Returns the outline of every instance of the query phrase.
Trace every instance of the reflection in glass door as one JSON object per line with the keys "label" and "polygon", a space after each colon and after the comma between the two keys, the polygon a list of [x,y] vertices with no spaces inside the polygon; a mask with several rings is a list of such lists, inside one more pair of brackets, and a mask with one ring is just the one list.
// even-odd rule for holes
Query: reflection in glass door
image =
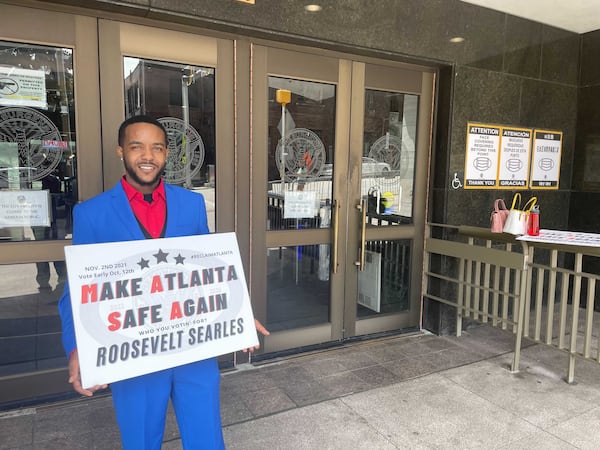
{"label": "reflection in glass door", "polygon": [[[418,95],[365,88],[363,148],[361,171],[361,199],[366,200],[366,211],[362,223],[363,229],[413,224],[413,191],[415,172],[415,165]],[[410,309],[411,240],[368,240],[361,249],[364,255],[359,264],[358,285],[357,318],[360,319],[378,314],[399,313]]]}
{"label": "reflection in glass door", "polygon": [[362,195],[369,195],[369,214],[371,226],[384,226],[405,223],[412,223],[413,211],[413,192],[416,144],[417,114],[419,98],[417,95],[371,89],[366,88],[365,93],[364,124],[364,145],[362,159],[362,180],[361,191]]}
{"label": "reflection in glass door", "polygon": [[[268,80],[269,96],[268,144],[268,207],[267,230],[290,230],[329,229],[331,225],[333,153],[335,134],[336,85],[332,84],[270,76]],[[271,332],[329,323],[330,319],[329,297],[330,289],[330,244],[325,243],[269,248],[267,252],[268,289],[267,296],[267,325]],[[289,92],[289,103],[283,105],[277,101],[282,92]]]}
{"label": "reflection in glass door", "polygon": [[[69,48],[59,48],[20,43],[0,42],[0,196],[3,207],[0,216],[0,240],[5,241],[67,239],[71,232],[71,214],[73,206],[77,201],[74,89],[73,50]],[[17,197],[19,192],[39,210],[40,214],[24,214],[5,205],[13,203],[11,196]]]}
{"label": "reflection in glass door", "polygon": [[[75,124],[73,49],[4,41],[0,41],[0,278],[2,282],[0,289],[0,407],[38,395],[44,389],[28,387],[26,377],[37,378],[36,385],[46,385],[47,393],[65,388],[50,381],[49,372],[56,373],[66,366],[66,359],[62,348],[60,322],[56,305],[66,283],[67,271],[64,259],[39,258],[40,247],[54,243],[62,245],[72,236],[72,210],[78,199],[76,161],[77,154]],[[26,241],[32,245],[15,250],[14,243]],[[5,263],[4,258],[14,261],[22,259],[23,263]]]}
{"label": "reflection in glass door", "polygon": [[167,130],[169,153],[164,178],[168,183],[178,185],[203,194],[206,203],[210,229],[215,232],[215,192],[216,170],[215,131],[215,69],[210,67],[202,67],[130,57],[123,57],[124,75],[125,117],[142,114],[159,120]]}

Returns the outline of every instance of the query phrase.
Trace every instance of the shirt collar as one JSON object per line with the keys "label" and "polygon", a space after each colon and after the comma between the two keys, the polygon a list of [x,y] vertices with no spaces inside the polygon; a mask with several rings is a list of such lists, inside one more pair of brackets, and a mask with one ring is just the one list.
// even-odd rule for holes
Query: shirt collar
{"label": "shirt collar", "polygon": [[[143,200],[143,194],[136,189],[126,180],[125,175],[121,179],[122,185],[129,202],[133,201],[135,199]],[[155,190],[152,193],[152,197],[154,201],[160,199],[164,201],[166,200],[165,188],[162,179],[160,179],[159,183]]]}

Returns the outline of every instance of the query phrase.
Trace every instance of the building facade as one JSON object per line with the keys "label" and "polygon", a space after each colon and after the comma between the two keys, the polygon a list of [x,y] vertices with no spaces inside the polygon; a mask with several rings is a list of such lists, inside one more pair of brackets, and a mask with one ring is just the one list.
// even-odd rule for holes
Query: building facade
{"label": "building facade", "polygon": [[[168,130],[170,154],[165,180],[205,195],[212,232],[236,231],[255,315],[272,331],[260,350],[266,356],[386,333],[426,328],[437,333],[449,332],[448,313],[421,304],[421,287],[425,222],[486,226],[495,197],[511,200],[514,189],[464,189],[468,123],[561,132],[562,139],[557,189],[523,189],[523,196],[537,195],[545,228],[598,232],[593,202],[600,191],[597,124],[600,73],[596,59],[600,33],[578,34],[456,0],[325,1],[318,12],[306,11],[304,1],[258,0],[253,5],[231,0],[45,1],[0,1],[3,23],[0,35],[0,208],[0,277],[0,404],[5,408],[52,399],[69,393],[56,304],[67,278],[63,248],[70,244],[72,207],[112,186],[124,172],[115,151],[117,127],[124,118],[141,113],[160,119]],[[236,365],[236,354],[220,358],[223,365]]]}

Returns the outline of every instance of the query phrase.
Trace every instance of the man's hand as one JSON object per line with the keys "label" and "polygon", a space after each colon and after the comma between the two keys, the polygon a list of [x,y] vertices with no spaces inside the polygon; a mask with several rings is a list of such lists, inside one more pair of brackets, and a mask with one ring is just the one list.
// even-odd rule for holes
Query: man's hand
{"label": "man's hand", "polygon": [[89,397],[93,396],[94,392],[102,389],[106,389],[108,385],[98,385],[94,386],[89,389],[84,389],[81,384],[80,366],[78,356],[77,350],[74,350],[71,354],[69,361],[69,377],[68,382],[72,385],[74,390],[80,394]]}
{"label": "man's hand", "polygon": [[[270,335],[270,333],[256,318],[255,320],[255,326],[256,330],[264,336],[266,336]],[[243,349],[243,352],[251,352],[251,353],[260,348],[260,345],[256,345],[255,347],[251,347],[246,349]]]}

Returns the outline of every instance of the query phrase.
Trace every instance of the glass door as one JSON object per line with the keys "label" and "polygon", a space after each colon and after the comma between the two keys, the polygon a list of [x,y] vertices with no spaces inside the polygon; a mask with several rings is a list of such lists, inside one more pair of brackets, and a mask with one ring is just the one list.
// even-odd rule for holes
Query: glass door
{"label": "glass door", "polygon": [[[269,104],[268,149],[269,161],[267,191],[267,232],[280,230],[295,231],[321,230],[331,231],[332,208],[337,208],[333,195],[333,168],[335,139],[336,83],[307,80],[300,80],[277,76],[268,76]],[[300,326],[319,326],[330,322],[329,296],[330,290],[331,243],[317,241],[301,245],[271,247],[267,249],[267,269],[268,297],[267,322],[271,331],[279,331]],[[278,101],[278,97],[288,93],[290,98],[287,104]],[[295,309],[295,313],[290,314],[290,309]]]}
{"label": "glass door", "polygon": [[252,297],[260,300],[254,305],[264,316],[272,335],[265,340],[265,351],[272,352],[342,340],[355,336],[419,326],[420,271],[411,268],[420,267],[431,115],[432,75],[423,71],[355,62],[345,59],[256,46],[254,50],[252,115],[254,124],[252,186],[255,218]]}
{"label": "glass door", "polygon": [[[343,308],[342,271],[344,252],[340,247],[346,227],[339,197],[346,189],[335,175],[334,164],[347,164],[347,155],[341,150],[348,147],[348,127],[349,113],[350,73],[348,63],[335,58],[258,46],[253,47],[252,83],[252,179],[253,240],[251,290],[255,311],[264,318],[271,335],[265,339],[265,351],[270,352],[311,345],[342,338]],[[340,234],[339,242],[332,239],[335,232]]]}
{"label": "glass door", "polygon": [[[358,250],[355,264],[346,266],[345,290],[346,294],[345,315],[346,333],[348,337],[415,327],[419,325],[421,275],[424,227],[432,109],[433,76],[431,72],[375,63],[365,64],[356,62],[353,67],[353,99],[350,124],[351,142],[350,166],[360,168],[360,176],[348,177],[348,202],[356,208],[349,218],[349,236],[358,236]],[[353,255],[355,238],[349,240],[348,253]]]}

